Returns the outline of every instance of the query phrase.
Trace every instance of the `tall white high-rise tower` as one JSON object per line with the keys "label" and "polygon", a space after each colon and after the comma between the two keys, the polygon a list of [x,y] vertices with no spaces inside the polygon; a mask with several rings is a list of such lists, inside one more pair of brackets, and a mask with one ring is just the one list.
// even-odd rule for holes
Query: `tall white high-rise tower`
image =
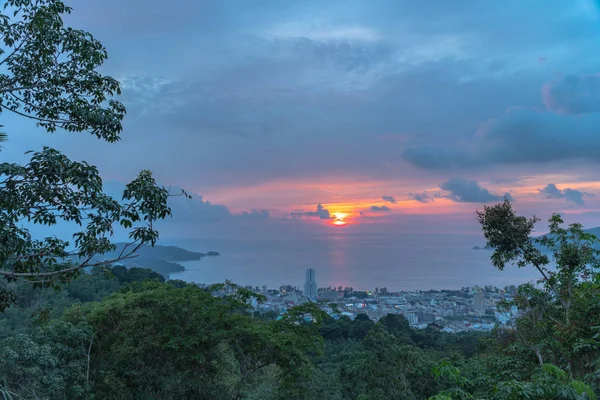
{"label": "tall white high-rise tower", "polygon": [[306,270],[306,277],[304,285],[304,296],[308,298],[317,298],[318,294],[318,288],[316,280],[316,274],[314,269],[310,268]]}
{"label": "tall white high-rise tower", "polygon": [[485,314],[485,296],[483,290],[480,288],[475,289],[477,290],[474,296],[474,308],[477,313],[481,315]]}

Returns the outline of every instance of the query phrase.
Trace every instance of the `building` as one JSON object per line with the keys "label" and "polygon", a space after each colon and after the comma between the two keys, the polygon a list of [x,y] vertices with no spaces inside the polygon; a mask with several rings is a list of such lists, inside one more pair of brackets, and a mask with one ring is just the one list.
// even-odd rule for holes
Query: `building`
{"label": "building", "polygon": [[435,317],[433,313],[422,312],[417,314],[417,323],[419,324],[426,325],[435,322]]}
{"label": "building", "polygon": [[485,312],[485,296],[483,290],[480,289],[482,288],[477,288],[477,290],[474,297],[474,309],[478,314],[483,315]]}
{"label": "building", "polygon": [[329,301],[336,300],[341,297],[339,292],[335,291],[325,291],[319,295],[319,300]]}
{"label": "building", "polygon": [[318,295],[318,288],[316,280],[316,274],[314,269],[310,268],[306,270],[306,276],[304,286],[304,297],[310,298],[312,299],[316,299]]}
{"label": "building", "polygon": [[418,323],[418,318],[416,314],[414,313],[409,313],[404,315],[405,317],[408,321],[410,325],[417,325]]}

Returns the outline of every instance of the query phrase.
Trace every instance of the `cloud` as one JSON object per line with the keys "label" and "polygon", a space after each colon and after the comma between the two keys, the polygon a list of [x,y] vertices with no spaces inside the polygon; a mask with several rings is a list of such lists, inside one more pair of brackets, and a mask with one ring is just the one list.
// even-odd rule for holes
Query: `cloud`
{"label": "cloud", "polygon": [[393,204],[395,204],[397,203],[396,199],[392,196],[382,196],[382,200],[389,202]]}
{"label": "cloud", "polygon": [[584,205],[584,196],[589,196],[593,194],[591,194],[577,190],[569,188],[562,189],[558,189],[556,185],[550,182],[545,188],[539,189],[540,193],[544,194],[548,198],[563,198],[567,200],[575,203],[579,205]]}
{"label": "cloud", "polygon": [[503,117],[488,121],[479,131],[470,143],[455,147],[440,147],[429,144],[412,144],[405,147],[402,152],[403,159],[420,168],[433,170],[464,169],[502,164],[540,164],[573,160],[600,162],[600,136],[597,128],[600,124],[600,113],[575,116],[544,111],[521,109],[511,109]]}
{"label": "cloud", "polygon": [[292,212],[291,214],[293,219],[301,219],[305,217],[310,217],[308,218],[316,217],[323,220],[331,219],[333,218],[328,210],[324,208],[321,204],[318,204],[316,210],[312,212],[310,211],[307,212],[301,211]]}
{"label": "cloud", "polygon": [[263,209],[261,210],[252,209],[254,210],[247,211],[243,211],[240,215],[240,217],[247,219],[260,220],[265,220],[270,218],[270,215],[268,211]]}
{"label": "cloud", "polygon": [[[27,122],[6,127],[24,134],[12,136],[10,146],[18,154],[46,143],[95,164],[108,179],[124,179],[142,168],[150,169],[163,181],[197,189],[203,193],[217,193],[220,188],[236,188],[242,195],[221,198],[236,199],[226,204],[237,211],[266,207],[256,195],[247,196],[253,203],[245,208],[240,202],[257,187],[269,187],[261,193],[270,209],[286,209],[292,204],[306,204],[306,197],[301,200],[280,196],[276,181],[299,187],[305,182],[374,181],[365,197],[376,198],[401,186],[418,193],[421,182],[440,182],[460,174],[450,169],[476,168],[484,176],[536,174],[536,165],[517,174],[501,169],[488,174],[487,167],[577,159],[600,160],[600,140],[594,113],[554,116],[559,109],[581,112],[582,85],[591,81],[580,77],[576,94],[563,95],[566,78],[553,81],[544,113],[532,108],[541,106],[540,87],[555,78],[555,71],[597,71],[600,56],[590,38],[600,35],[600,24],[565,0],[547,0],[547,7],[536,7],[537,20],[531,21],[528,2],[495,3],[483,8],[463,0],[460,7],[446,0],[432,0],[432,4],[383,0],[375,5],[359,0],[325,2],[317,0],[261,1],[254,4],[232,0],[172,0],[176,14],[158,15],[159,0],[107,0],[103,2],[73,0],[74,13],[67,18],[75,26],[90,30],[108,49],[110,58],[102,70],[124,81],[122,100],[129,109],[121,143],[106,146],[88,135],[30,135],[33,124]],[[483,127],[480,135],[473,135],[479,125],[492,117],[501,117]],[[227,213],[217,208],[206,210],[209,219]],[[401,135],[402,142],[382,141],[383,135]],[[524,109],[501,114],[510,105],[520,105]],[[418,171],[406,167],[406,160],[423,167]],[[404,142],[403,160],[397,155]],[[538,64],[538,54],[548,59]]]}
{"label": "cloud", "polygon": [[425,192],[421,193],[409,193],[409,198],[413,198],[412,199],[422,203],[426,203],[432,201],[434,201],[435,200],[431,197]]}
{"label": "cloud", "polygon": [[[249,8],[230,0],[196,2],[175,0],[184,20],[169,16],[160,27],[170,34],[151,38],[141,33],[151,31],[157,15],[140,9],[141,0],[122,1],[108,0],[111,7],[100,7],[91,2],[79,1],[73,16],[84,15],[95,22],[92,31],[112,42],[105,42],[112,56],[110,65],[124,82],[123,100],[129,109],[122,141],[102,168],[121,171],[139,166],[176,177],[182,186],[191,181],[195,188],[260,183],[297,176],[354,176],[361,178],[397,179],[402,162],[397,156],[398,148],[378,139],[388,132],[415,132],[437,144],[442,136],[452,141],[508,103],[506,98],[523,98],[530,83],[502,75],[516,55],[514,47],[509,54],[493,51],[481,42],[495,39],[503,27],[490,24],[498,13],[468,6],[454,11],[441,1],[434,7],[440,18],[433,23],[429,7],[400,5],[391,0],[366,10],[364,2],[353,0],[343,6],[312,1],[266,2]],[[149,60],[157,40],[163,45],[160,60]],[[467,22],[477,33],[464,30],[458,21]],[[89,146],[66,143],[76,151]],[[176,155],[186,163],[168,162]],[[402,23],[393,16],[402,10]],[[210,170],[211,174],[195,174],[198,170]],[[140,17],[128,26],[131,16]],[[531,91],[538,95],[539,84]],[[517,35],[514,43],[523,44]],[[330,144],[338,150],[332,153]]]}
{"label": "cloud", "polygon": [[499,201],[504,199],[505,197],[512,201],[510,194],[506,193],[503,195],[497,195],[492,193],[487,189],[482,187],[475,181],[471,181],[457,178],[453,178],[441,184],[440,188],[450,193],[443,197],[445,197],[456,202],[482,203],[492,201]]}
{"label": "cloud", "polygon": [[600,124],[600,74],[576,76],[571,75],[554,80],[542,86],[542,99],[545,109],[511,107],[499,118],[490,119],[480,127],[475,136],[465,140],[458,145],[450,146],[436,144],[432,141],[411,141],[402,150],[402,158],[418,168],[432,170],[465,169],[503,164],[539,164],[577,160],[597,163],[600,162],[600,138],[597,128]]}
{"label": "cloud", "polygon": [[391,208],[387,206],[378,206],[374,205],[370,207],[369,210],[375,212],[387,212],[391,211]]}
{"label": "cloud", "polygon": [[[204,196],[194,193],[188,193],[192,196],[191,200],[182,196],[174,196],[181,193],[181,188],[175,186],[168,189],[173,196],[168,199],[168,204],[171,209],[173,218],[165,220],[169,223],[188,222],[207,223],[228,221],[235,220],[265,220],[270,218],[269,212],[264,209],[253,209],[239,213],[232,212],[227,206],[220,204],[216,204],[204,199]],[[105,192],[115,198],[120,199],[125,186],[122,182],[114,181],[109,181],[104,183],[103,188]]]}
{"label": "cloud", "polygon": [[382,38],[377,31],[371,28],[362,26],[353,26],[349,25],[345,26],[327,27],[310,26],[305,24],[301,24],[287,23],[270,30],[265,33],[265,37],[269,38],[284,39],[292,39],[303,38],[321,42],[334,41],[364,41],[369,42],[378,41]]}
{"label": "cloud", "polygon": [[[217,223],[227,221],[244,220],[251,221],[268,220],[270,216],[269,212],[264,209],[253,209],[236,213],[232,212],[227,206],[220,204],[215,204],[204,199],[203,195],[191,194],[193,199],[187,199],[183,197],[174,197],[169,200],[169,204],[172,210],[173,218],[173,222]],[[171,190],[172,193],[177,193],[177,190]]]}
{"label": "cloud", "polygon": [[547,109],[560,113],[569,114],[576,114],[595,113],[600,111],[600,74],[593,74],[580,76],[568,75],[552,81],[544,85],[542,89],[543,102]]}

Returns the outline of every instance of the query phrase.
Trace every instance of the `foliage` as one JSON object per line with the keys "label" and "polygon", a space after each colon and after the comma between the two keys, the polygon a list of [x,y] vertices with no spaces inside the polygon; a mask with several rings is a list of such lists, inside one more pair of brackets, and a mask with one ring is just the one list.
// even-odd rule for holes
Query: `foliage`
{"label": "foliage", "polygon": [[562,218],[555,213],[549,220],[549,233],[539,237],[533,237],[533,230],[539,219],[517,216],[509,200],[477,212],[488,246],[493,249],[492,264],[500,270],[511,264],[521,268],[533,265],[541,275],[537,284],[524,284],[518,288],[516,296],[498,304],[499,310],[507,312],[515,305],[519,311],[518,317],[513,317],[508,327],[495,329],[495,340],[484,354],[477,356],[470,362],[460,366],[446,362],[434,367],[434,373],[449,386],[432,399],[454,399],[485,398],[502,400],[521,399],[595,399],[598,388],[598,366],[596,362],[600,357],[600,343],[595,327],[600,326],[600,294],[599,253],[595,248],[598,240],[577,223],[564,227]]}
{"label": "foliage", "polygon": [[552,400],[556,399],[569,400],[596,400],[596,395],[590,386],[580,381],[572,379],[566,372],[552,364],[544,364],[537,369],[536,373],[532,375],[530,379],[524,380],[513,379],[509,380],[496,380],[491,387],[481,387],[463,376],[458,368],[449,363],[445,362],[434,367],[433,371],[438,379],[444,379],[450,382],[452,386],[435,396],[430,397],[430,400],[451,399],[469,399],[488,398],[500,400],[519,400],[523,399],[542,400]]}
{"label": "foliage", "polygon": [[[5,388],[18,395],[57,398],[67,389],[69,398],[137,398],[278,399],[287,398],[310,399],[481,399],[555,399],[594,399],[593,387],[582,378],[574,378],[559,367],[546,364],[539,366],[517,337],[504,338],[505,332],[497,329],[493,337],[480,334],[450,334],[435,330],[413,330],[402,316],[388,315],[375,324],[363,315],[352,320],[342,317],[336,320],[328,316],[313,302],[290,309],[281,319],[253,318],[248,299],[259,296],[230,282],[204,289],[180,282],[164,283],[151,271],[129,271],[121,267],[95,269],[77,278],[62,292],[38,292],[61,296],[74,305],[61,317],[53,312],[44,320],[37,319],[24,331],[0,341],[0,353],[5,360],[0,366],[0,374],[6,381]],[[350,332],[362,331],[368,325],[367,335],[351,336]],[[17,362],[19,368],[8,368]]]}
{"label": "foliage", "polygon": [[[168,190],[157,186],[149,171],[143,171],[136,180],[128,184],[123,194],[125,204],[121,204],[102,192],[102,182],[96,168],[84,163],[72,162],[56,150],[45,148],[42,152],[34,154],[29,165],[0,164],[0,174],[4,177],[0,184],[0,219],[1,223],[0,238],[3,244],[0,253],[0,262],[3,267],[0,274],[9,280],[24,279],[39,285],[49,285],[57,281],[68,281],[84,267],[110,264],[116,260],[93,262],[93,256],[114,250],[114,245],[110,241],[115,223],[130,228],[136,223],[143,223],[131,230],[129,246],[125,247],[118,259],[131,257],[136,249],[148,243],[155,244],[159,233],[152,227],[153,222],[171,214],[167,203]],[[85,225],[83,229],[73,235],[75,249],[69,250],[70,243],[53,237],[48,237],[42,240],[33,239],[26,228],[20,227],[23,220],[36,224],[55,225],[62,221],[75,223],[80,226]]]}
{"label": "foliage", "polygon": [[[0,163],[0,290],[0,312],[18,300],[8,284],[14,280],[28,281],[36,287],[58,286],[70,281],[86,267],[106,264],[134,256],[136,250],[147,244],[154,245],[159,236],[153,225],[155,221],[169,216],[171,212],[167,205],[168,191],[157,184],[149,171],[142,171],[124,190],[121,202],[103,193],[102,181],[96,168],[84,162],[74,162],[56,150],[44,146],[42,151],[34,152],[28,164]],[[125,112],[125,106],[109,97],[120,93],[119,83],[113,78],[104,76],[97,71],[108,55],[104,48],[90,33],[64,26],[62,16],[72,10],[59,0],[8,0],[0,17],[1,57],[4,72],[0,77],[0,113],[9,111],[30,119],[51,133],[58,129],[73,132],[85,131],[110,142],[118,141]],[[64,223],[73,224],[81,228],[70,240],[53,237],[39,239],[32,237],[27,227],[36,224],[53,226]],[[98,261],[95,256],[116,250],[110,239],[117,224],[129,229],[129,241],[114,260]]]}
{"label": "foliage", "polygon": [[108,97],[121,93],[119,83],[113,78],[101,75],[97,70],[107,58],[107,51],[90,33],[64,26],[62,15],[71,13],[72,9],[59,0],[7,0],[4,7],[5,14],[0,15],[1,63],[6,71],[0,78],[0,96],[1,112],[9,111],[34,120],[40,126],[51,132],[61,129],[73,132],[87,131],[110,142],[118,140],[122,127],[121,122],[125,114],[124,105]]}
{"label": "foliage", "polygon": [[87,356],[93,337],[91,329],[85,326],[78,326],[60,321],[56,321],[48,325],[36,329],[29,335],[18,335],[4,340],[0,345],[0,374],[7,383],[9,389],[27,398],[71,398],[75,399],[84,398],[89,391],[89,386],[86,374],[87,368]]}
{"label": "foliage", "polygon": [[[205,290],[183,282],[162,283],[152,271],[117,267],[96,267],[73,280],[63,291],[34,290],[27,284],[17,284],[21,307],[7,310],[0,320],[22,327],[18,331],[6,330],[0,345],[0,353],[9,352],[0,377],[5,378],[8,390],[25,397],[33,396],[27,389],[44,398],[58,398],[60,390],[71,390],[69,398],[149,398],[274,399],[289,398],[308,399],[401,398],[422,398],[433,393],[438,386],[429,370],[442,355],[436,350],[420,349],[411,339],[416,333],[401,316],[388,316],[375,324],[364,316],[353,320],[342,318],[334,321],[313,302],[292,308],[281,318],[253,318],[248,303],[248,298],[261,296],[229,282]],[[328,328],[339,331],[335,325],[341,324],[348,333],[368,323],[370,327],[362,341],[349,336],[326,339],[320,334]],[[433,343],[451,343],[451,335],[440,332],[431,332]],[[9,370],[9,363],[19,361],[20,368]],[[453,351],[467,351],[457,341]],[[71,305],[62,318],[62,310]],[[66,366],[66,356],[72,357]]]}
{"label": "foliage", "polygon": [[318,350],[318,336],[311,337],[308,332],[285,320],[267,323],[252,319],[245,311],[246,304],[233,297],[215,297],[209,292],[191,285],[181,288],[147,281],[142,289],[113,295],[102,302],[72,309],[66,316],[66,321],[92,327],[96,337],[92,351],[91,377],[94,393],[101,398],[177,398],[231,398],[252,390],[250,384],[265,372],[278,377],[283,391],[295,379],[302,379],[309,362],[307,352]]}
{"label": "foliage", "polygon": [[518,340],[517,345],[523,345],[534,353],[540,365],[551,362],[567,370],[571,375],[580,377],[593,372],[591,362],[600,356],[600,344],[594,336],[593,326],[600,324],[600,300],[597,295],[600,291],[600,276],[598,272],[600,264],[599,251],[594,248],[599,239],[584,230],[581,224],[572,224],[565,228],[561,217],[555,213],[549,220],[549,234],[539,237],[532,237],[533,227],[538,218],[527,219],[516,215],[509,200],[492,207],[487,207],[478,214],[488,245],[494,249],[492,259],[495,266],[501,269],[509,262],[521,267],[532,265],[541,273],[540,286],[528,284],[520,286],[516,297],[504,306],[516,305],[521,311],[521,316],[514,322],[513,330]]}
{"label": "foliage", "polygon": [[96,267],[90,274],[84,273],[74,280],[62,291],[48,290],[34,290],[31,285],[24,283],[11,283],[11,288],[17,296],[17,303],[0,315],[0,339],[29,332],[36,327],[62,315],[63,311],[75,304],[85,303],[95,301],[100,301],[111,294],[138,284],[146,280],[163,281],[162,276],[150,270],[135,268],[128,269],[124,271],[122,267]]}

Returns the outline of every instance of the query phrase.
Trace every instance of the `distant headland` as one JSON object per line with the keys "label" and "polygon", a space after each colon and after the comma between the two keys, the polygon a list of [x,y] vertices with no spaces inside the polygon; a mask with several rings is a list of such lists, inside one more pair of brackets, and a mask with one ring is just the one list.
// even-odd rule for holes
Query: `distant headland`
{"label": "distant headland", "polygon": [[[179,262],[199,260],[204,257],[210,257],[219,256],[220,252],[210,251],[206,253],[194,252],[190,251],[174,246],[167,246],[155,245],[154,247],[146,246],[139,249],[136,257],[120,261],[119,263],[128,267],[134,267],[147,268],[159,273],[167,279],[171,273],[186,271],[185,269]],[[124,243],[117,243],[116,251],[103,254],[101,257],[105,259],[117,258],[125,245]]]}

